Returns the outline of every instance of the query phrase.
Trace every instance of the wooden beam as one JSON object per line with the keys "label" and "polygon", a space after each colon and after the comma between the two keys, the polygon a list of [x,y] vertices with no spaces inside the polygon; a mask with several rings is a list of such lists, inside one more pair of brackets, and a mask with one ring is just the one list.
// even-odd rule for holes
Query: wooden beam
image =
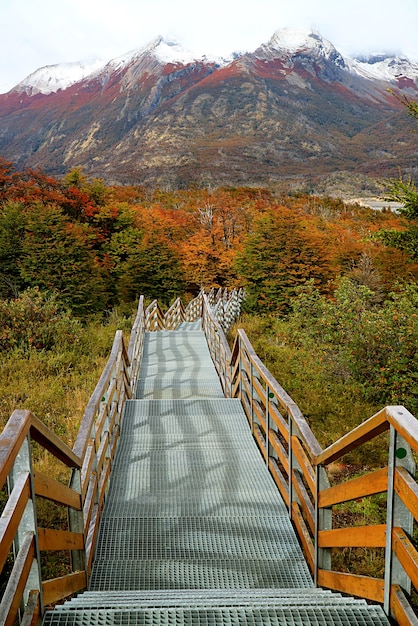
{"label": "wooden beam", "polygon": [[321,465],[326,465],[338,459],[354,449],[385,431],[389,429],[389,424],[385,408],[351,431],[317,455],[315,459],[316,464]]}
{"label": "wooden beam", "polygon": [[24,610],[24,612],[20,626],[37,626],[39,618],[40,611],[39,590],[30,590],[28,596],[28,600]]}
{"label": "wooden beam", "polygon": [[318,569],[318,583],[320,586],[377,602],[383,604],[384,600],[384,581],[383,579],[338,572]]}
{"label": "wooden beam", "polygon": [[35,544],[33,532],[26,532],[14,564],[12,572],[10,576],[0,604],[0,624],[3,626],[13,626],[17,617],[19,608],[21,604],[25,587],[35,555]]}
{"label": "wooden beam", "polygon": [[276,453],[287,475],[289,474],[289,461],[287,452],[283,446],[278,436],[274,431],[270,430],[269,434],[270,444]]}
{"label": "wooden beam", "polygon": [[41,497],[52,501],[58,504],[70,507],[76,510],[81,510],[81,495],[72,489],[50,477],[40,472],[35,472],[34,477],[35,494]]}
{"label": "wooden beam", "polygon": [[386,524],[379,524],[381,525],[362,526],[319,531],[318,536],[318,544],[320,548],[343,547],[385,547],[386,543]]}
{"label": "wooden beam", "polygon": [[418,619],[415,613],[404,594],[401,587],[398,585],[392,585],[390,596],[390,608],[398,626],[418,626]]}
{"label": "wooden beam", "polygon": [[30,428],[31,415],[29,411],[23,410],[15,410],[12,414],[0,435],[0,489],[3,487],[12,468],[16,457]]}
{"label": "wooden beam", "polygon": [[417,590],[418,587],[418,553],[411,541],[403,529],[399,527],[395,527],[392,532],[393,544],[393,550],[412,583]]}
{"label": "wooden beam", "polygon": [[19,524],[30,496],[30,474],[28,472],[20,474],[10,495],[0,519],[0,571],[2,571],[14,539],[17,533]]}
{"label": "wooden beam", "polygon": [[414,518],[418,521],[418,486],[415,480],[404,467],[398,466],[395,471],[394,483],[395,491],[412,514]]}
{"label": "wooden beam", "polygon": [[344,482],[321,491],[318,496],[318,507],[325,508],[337,504],[359,498],[387,491],[388,479],[388,469],[384,468]]}
{"label": "wooden beam", "polygon": [[69,467],[74,468],[81,468],[82,462],[79,456],[72,451],[63,441],[40,420],[31,414],[31,424],[30,431],[32,439],[36,441],[63,463]]}
{"label": "wooden beam", "polygon": [[306,488],[303,482],[301,474],[298,470],[293,470],[293,486],[300,501],[300,506],[308,523],[310,529],[313,535],[315,532],[315,510]]}
{"label": "wooden beam", "polygon": [[316,479],[315,472],[301,444],[300,440],[296,436],[292,436],[291,440],[292,444],[292,450],[295,457],[299,464],[301,470],[310,490],[312,495],[316,495]]}
{"label": "wooden beam", "polygon": [[39,527],[38,532],[39,550],[44,551],[73,550],[84,550],[84,536],[82,533],[78,533],[65,530],[58,530]]}
{"label": "wooden beam", "polygon": [[278,408],[274,403],[270,401],[269,404],[269,413],[270,417],[273,421],[277,427],[280,433],[287,442],[288,439],[289,431],[288,427],[288,423],[285,421]]}
{"label": "wooden beam", "polygon": [[314,571],[314,546],[310,535],[302,515],[300,508],[296,502],[292,502],[292,520],[295,526],[309,567],[312,574]]}
{"label": "wooden beam", "polygon": [[52,604],[67,597],[72,594],[84,590],[87,585],[86,571],[76,572],[62,577],[49,580],[42,583],[42,586],[45,606],[46,605]]}
{"label": "wooden beam", "polygon": [[275,482],[276,486],[277,486],[284,501],[287,507],[289,507],[289,494],[288,485],[284,477],[277,464],[276,460],[271,457],[269,459],[269,469]]}

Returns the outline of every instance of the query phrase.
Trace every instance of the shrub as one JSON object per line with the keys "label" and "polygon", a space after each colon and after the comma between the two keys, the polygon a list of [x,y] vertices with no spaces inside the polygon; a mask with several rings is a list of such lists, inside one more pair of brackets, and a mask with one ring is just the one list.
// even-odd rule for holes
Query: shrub
{"label": "shrub", "polygon": [[71,313],[60,304],[55,294],[44,294],[37,288],[31,288],[24,291],[18,298],[7,300],[0,300],[0,351],[8,351],[17,348],[23,351],[27,351],[33,348],[40,350],[50,350],[57,345],[63,347],[75,342],[79,339],[82,328],[80,323],[72,317]]}

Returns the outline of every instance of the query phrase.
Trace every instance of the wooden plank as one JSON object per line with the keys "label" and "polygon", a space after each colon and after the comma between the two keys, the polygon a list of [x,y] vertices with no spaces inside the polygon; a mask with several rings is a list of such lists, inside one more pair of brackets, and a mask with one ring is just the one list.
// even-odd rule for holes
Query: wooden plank
{"label": "wooden plank", "polygon": [[337,529],[319,531],[318,536],[318,545],[320,548],[343,547],[385,547],[386,543],[386,524],[379,524],[381,525],[359,526]]}
{"label": "wooden plank", "polygon": [[392,549],[396,555],[415,588],[418,589],[418,553],[407,535],[403,529],[399,527],[395,527],[392,533],[393,545]]}
{"label": "wooden plank", "polygon": [[98,478],[96,472],[90,476],[90,481],[84,503],[83,510],[84,525],[85,529],[88,529],[90,525],[98,487]]}
{"label": "wooden plank", "polygon": [[249,402],[244,392],[243,393],[241,399],[241,403],[243,407],[246,414],[249,425],[251,426],[251,410]]}
{"label": "wooden plank", "polygon": [[115,456],[118,441],[120,433],[119,426],[118,424],[113,430],[112,437],[112,439],[110,443],[110,458],[113,460]]}
{"label": "wooden plank", "polygon": [[4,509],[0,519],[0,571],[2,571],[14,539],[17,533],[19,524],[30,496],[30,474],[28,472],[20,474],[10,495]]}
{"label": "wooden plank", "polygon": [[96,504],[93,510],[92,519],[88,531],[86,539],[86,565],[88,574],[92,573],[91,572],[94,555],[94,550],[96,543],[96,539],[99,527],[100,517],[100,510],[98,505]]}
{"label": "wooden plank", "polygon": [[255,391],[258,395],[259,397],[259,401],[263,408],[263,412],[265,415],[266,399],[266,391],[265,387],[263,387],[260,381],[257,377],[253,376],[253,387]]}
{"label": "wooden plank", "polygon": [[262,407],[258,401],[253,398],[252,400],[253,410],[253,417],[255,416],[258,418],[260,425],[262,429],[263,435],[265,438],[266,424],[265,417],[265,413]]}
{"label": "wooden plank", "polygon": [[291,440],[292,450],[310,490],[311,494],[315,496],[316,492],[316,479],[315,472],[301,444],[300,440],[296,436],[292,436]]}
{"label": "wooden plank", "polygon": [[21,603],[25,587],[35,555],[35,544],[33,532],[26,532],[24,537],[5,590],[0,605],[0,624],[3,626],[14,626]]}
{"label": "wooden plank", "polygon": [[371,495],[387,491],[388,479],[388,468],[383,468],[355,478],[326,489],[320,492],[318,498],[318,507],[323,508],[328,507],[336,504]]}
{"label": "wooden plank", "polygon": [[103,468],[99,477],[98,487],[99,499],[99,506],[101,510],[104,500],[106,493],[106,489],[110,473],[111,468],[109,459],[106,459],[103,465]]}
{"label": "wooden plank", "polygon": [[109,418],[109,432],[112,433],[115,427],[116,418],[118,417],[118,410],[117,403],[113,403],[110,411]]}
{"label": "wooden plank", "polygon": [[269,371],[259,358],[249,340],[244,330],[239,328],[238,333],[241,339],[241,352],[245,351],[249,359],[263,380],[267,383],[269,387],[275,395],[277,400],[283,408],[286,408],[289,402],[293,402],[291,398],[273,377]]}
{"label": "wooden plank", "polygon": [[280,440],[275,432],[270,430],[269,436],[270,444],[276,453],[287,475],[289,474],[289,461],[287,452],[283,446]]}
{"label": "wooden plank", "polygon": [[277,464],[276,460],[271,457],[269,459],[269,469],[276,484],[285,503],[288,508],[289,506],[289,494],[288,485],[280,469]]}
{"label": "wooden plank", "polygon": [[303,482],[302,477],[298,470],[293,470],[292,477],[293,475],[293,486],[300,501],[300,506],[307,521],[310,529],[313,535],[315,532],[315,510],[310,498],[307,490]]}
{"label": "wooden plank", "polygon": [[264,459],[266,459],[266,449],[265,440],[260,428],[257,423],[254,426],[254,437],[257,442],[261,452]]}
{"label": "wooden plank", "polygon": [[97,452],[97,471],[100,476],[107,455],[109,443],[109,433],[107,430],[104,434],[102,439],[100,443],[100,446]]}
{"label": "wooden plank", "polygon": [[67,466],[73,468],[81,468],[82,462],[79,456],[76,454],[52,431],[40,420],[33,415],[31,415],[31,424],[30,431],[32,439],[41,445]]}
{"label": "wooden plank", "polygon": [[310,535],[302,515],[300,508],[296,502],[292,502],[292,520],[294,524],[301,542],[302,548],[306,558],[309,567],[312,574],[314,571],[314,546]]}
{"label": "wooden plank", "polygon": [[45,605],[49,605],[63,599],[72,594],[86,589],[87,583],[86,571],[76,572],[62,577],[49,580],[42,583],[42,586]]}
{"label": "wooden plank", "polygon": [[93,425],[96,418],[98,409],[112,374],[115,363],[120,350],[124,350],[124,345],[122,331],[117,330],[115,334],[111,352],[109,358],[92,395],[89,400],[83,417],[73,449],[74,453],[81,459],[85,459],[84,458],[91,436]]}
{"label": "wooden plank", "polygon": [[389,424],[385,408],[351,431],[317,455],[314,462],[319,465],[328,464],[334,461],[385,431],[389,429]]}
{"label": "wooden plank", "polygon": [[418,453],[418,430],[417,419],[403,406],[387,406],[385,410],[389,423],[394,426],[396,430],[409,444],[414,451]]}
{"label": "wooden plank", "polygon": [[81,495],[69,487],[40,472],[34,472],[34,482],[35,494],[52,501],[58,504],[70,507],[76,510],[81,510]]}
{"label": "wooden plank", "polygon": [[86,450],[86,454],[84,458],[81,473],[82,497],[85,498],[88,487],[90,482],[90,478],[92,473],[92,468],[94,464],[95,458],[95,441],[92,439],[90,444]]}
{"label": "wooden plank", "polygon": [[0,489],[3,487],[12,468],[16,457],[30,428],[31,415],[29,411],[23,410],[15,410],[12,414],[0,435]]}
{"label": "wooden plank", "polygon": [[75,550],[84,550],[84,536],[82,533],[78,533],[65,530],[58,530],[39,527],[38,532],[39,549],[42,551]]}
{"label": "wooden plank", "polygon": [[397,467],[395,470],[394,485],[395,491],[412,514],[414,518],[418,521],[418,486],[414,477],[412,477],[406,469],[402,467]]}
{"label": "wooden plank", "polygon": [[39,597],[40,595],[38,590],[30,590],[28,596],[28,600],[24,610],[24,612],[20,626],[37,626],[40,614],[40,602]]}
{"label": "wooden plank", "polygon": [[390,596],[390,606],[392,614],[395,619],[398,626],[418,626],[418,619],[416,615],[399,585],[392,585]]}
{"label": "wooden plank", "polygon": [[283,418],[278,408],[274,403],[270,401],[269,404],[269,413],[270,417],[274,422],[283,438],[287,441],[289,436],[288,428],[288,424]]}
{"label": "wooden plank", "polygon": [[383,579],[351,574],[318,569],[318,584],[320,586],[377,602],[383,604],[384,600],[384,583]]}
{"label": "wooden plank", "polygon": [[322,449],[299,408],[293,401],[287,404],[287,413],[299,437],[302,441],[305,449],[312,463],[315,464],[315,460],[317,455],[322,452]]}

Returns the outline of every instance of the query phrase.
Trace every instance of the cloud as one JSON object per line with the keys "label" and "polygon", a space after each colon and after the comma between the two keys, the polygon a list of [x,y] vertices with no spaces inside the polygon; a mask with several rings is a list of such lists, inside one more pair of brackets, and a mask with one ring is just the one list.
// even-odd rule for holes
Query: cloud
{"label": "cloud", "polygon": [[6,84],[11,87],[37,68],[49,64],[98,57],[108,60],[132,49],[143,46],[159,34],[175,38],[183,45],[199,53],[227,54],[237,49],[253,49],[268,40],[276,29],[283,27],[304,28],[315,28],[345,54],[372,51],[402,50],[411,57],[418,59],[418,3],[414,0],[397,0],[395,14],[393,0],[346,0],[343,4],[330,0],[213,0],[205,3],[187,0],[87,0],[2,0],[2,36],[0,42],[0,87]]}

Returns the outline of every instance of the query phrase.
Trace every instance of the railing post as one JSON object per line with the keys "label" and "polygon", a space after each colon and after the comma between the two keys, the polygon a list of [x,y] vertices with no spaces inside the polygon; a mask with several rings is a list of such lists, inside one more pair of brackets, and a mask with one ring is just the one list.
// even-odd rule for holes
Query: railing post
{"label": "railing post", "polygon": [[[85,534],[83,510],[83,503],[81,494],[82,490],[81,485],[81,471],[73,468],[69,486],[75,491],[80,494],[81,506],[81,510],[77,510],[72,508],[68,508],[68,522],[70,531],[84,534],[84,545],[85,543]],[[86,571],[86,576],[87,584],[88,586],[88,575],[86,563],[85,547],[84,550],[75,550],[71,551],[71,563],[73,571]]]}
{"label": "railing post", "polygon": [[254,400],[253,373],[253,364],[251,360],[250,361],[250,394],[251,408],[250,406],[251,412],[251,431],[253,435],[254,433]]}
{"label": "railing post", "polygon": [[31,568],[26,584],[23,596],[24,602],[26,604],[30,590],[39,590],[40,613],[43,615],[44,609],[43,605],[42,580],[40,566],[40,559],[35,494],[33,479],[31,447],[29,433],[23,442],[19,452],[16,457],[7,481],[9,494],[10,494],[20,474],[29,474],[30,486],[30,497],[27,503],[19,524],[18,530],[13,543],[14,556],[16,557],[27,532],[33,533],[35,546],[35,558],[32,563]]}
{"label": "railing post", "polygon": [[400,563],[393,551],[393,527],[400,527],[412,538],[414,518],[406,506],[395,492],[394,486],[395,480],[395,472],[397,467],[404,467],[411,475],[415,477],[416,466],[410,446],[400,434],[391,425],[390,430],[390,437],[388,467],[387,517],[384,586],[384,610],[388,616],[390,612],[390,596],[392,585],[399,584],[407,594],[411,594],[411,580]]}
{"label": "railing post", "polygon": [[315,505],[315,524],[314,547],[315,551],[314,574],[314,582],[317,586],[318,573],[318,569],[331,570],[331,550],[327,549],[319,548],[318,543],[319,530],[332,530],[332,509],[319,508],[319,495],[322,490],[327,489],[330,485],[325,467],[321,465],[316,465],[316,482]]}
{"label": "railing post", "polygon": [[238,377],[239,381],[238,392],[238,396],[242,405],[243,402],[243,394],[242,387],[243,389],[242,374],[242,368],[243,370],[242,361],[242,340],[240,334],[238,337],[238,346],[239,350],[238,361]]}
{"label": "railing post", "polygon": [[269,409],[270,393],[270,389],[267,383],[266,385],[265,394],[265,413],[266,435],[266,464],[267,468],[269,467],[270,447],[269,431],[270,429],[270,413]]}

